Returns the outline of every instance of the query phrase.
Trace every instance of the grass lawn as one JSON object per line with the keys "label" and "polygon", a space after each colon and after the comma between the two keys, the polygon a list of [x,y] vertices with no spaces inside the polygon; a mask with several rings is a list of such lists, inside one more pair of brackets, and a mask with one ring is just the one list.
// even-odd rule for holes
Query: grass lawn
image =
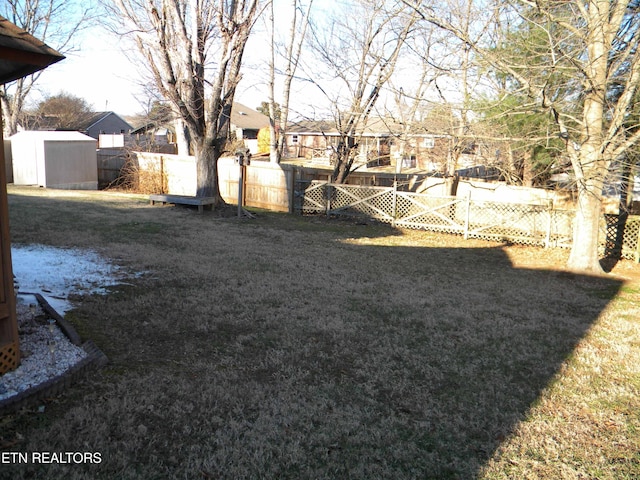
{"label": "grass lawn", "polygon": [[622,479],[640,476],[640,266],[621,261],[607,277],[585,277],[562,271],[567,251],[520,247],[330,219],[259,212],[256,219],[227,218],[186,208],[150,206],[144,197],[104,192],[71,192],[9,187],[12,242],[93,249],[132,273],[127,284],[113,288],[108,296],[84,296],[67,316],[84,338],[93,340],[109,358],[111,364],[47,403],[44,413],[28,410],[0,417],[0,450],[18,452],[100,452],[101,464],[0,464],[0,478],[95,479],[280,479],[575,478]]}

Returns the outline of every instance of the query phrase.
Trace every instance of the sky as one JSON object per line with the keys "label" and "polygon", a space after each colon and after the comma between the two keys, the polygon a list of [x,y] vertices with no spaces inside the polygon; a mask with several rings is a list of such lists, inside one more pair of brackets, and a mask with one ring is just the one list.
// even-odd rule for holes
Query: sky
{"label": "sky", "polygon": [[86,100],[97,111],[114,111],[119,114],[130,115],[143,111],[139,93],[140,89],[135,69],[123,54],[117,38],[104,34],[96,36],[87,31],[80,51],[66,54],[65,59],[47,68],[43,73],[37,83],[37,92],[31,100],[35,102],[47,96],[63,93],[68,93]]}
{"label": "sky", "polygon": [[[86,100],[96,111],[112,111],[123,116],[134,115],[144,113],[148,108],[148,99],[143,92],[143,88],[140,84],[142,76],[139,72],[138,67],[128,59],[135,56],[126,52],[126,43],[99,27],[93,27],[84,31],[79,42],[81,50],[67,54],[65,59],[47,68],[42,74],[30,98],[31,103],[36,104],[46,97],[60,93],[68,93]],[[236,101],[255,109],[262,101],[267,100],[266,83],[247,71],[236,95]],[[249,55],[247,62],[247,66],[257,66],[260,60]]]}
{"label": "sky", "polygon": [[[149,109],[149,99],[140,83],[144,77],[131,60],[138,58],[137,52],[126,51],[127,43],[98,25],[84,29],[74,42],[81,50],[66,54],[67,58],[49,67],[43,72],[29,101],[32,107],[47,97],[61,93],[71,94],[87,101],[95,111],[112,111],[124,117],[146,113]],[[236,92],[235,101],[255,109],[268,98],[266,62],[269,56],[269,39],[265,34],[266,27],[263,19],[259,19],[254,27],[243,57],[243,78]],[[290,119],[301,118],[325,118],[329,109],[329,101],[312,82],[294,81],[291,94]],[[286,10],[276,8],[280,36],[287,34],[289,26]],[[314,12],[322,17],[326,14],[328,4],[321,1],[314,4]],[[281,86],[276,84],[276,102],[281,98]],[[334,89],[325,79],[323,87],[326,91]],[[314,75],[316,66],[312,65],[310,75]],[[300,68],[298,73],[305,75]],[[381,108],[383,101],[378,101]]]}

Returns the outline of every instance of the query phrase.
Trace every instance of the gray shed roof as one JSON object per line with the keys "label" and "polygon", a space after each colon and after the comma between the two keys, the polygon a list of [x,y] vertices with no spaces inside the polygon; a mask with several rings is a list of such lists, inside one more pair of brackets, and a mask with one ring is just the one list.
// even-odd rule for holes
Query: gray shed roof
{"label": "gray shed roof", "polygon": [[97,141],[92,137],[88,136],[76,131],[23,131],[15,134],[10,137],[11,140],[21,140],[26,139],[34,141],[54,141],[77,142],[79,141],[95,143]]}

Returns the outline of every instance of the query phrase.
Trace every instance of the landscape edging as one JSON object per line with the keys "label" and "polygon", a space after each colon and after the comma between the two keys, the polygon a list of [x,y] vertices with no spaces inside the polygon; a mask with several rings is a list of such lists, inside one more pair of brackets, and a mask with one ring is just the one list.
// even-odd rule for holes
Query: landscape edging
{"label": "landscape edging", "polygon": [[81,338],[73,326],[54,310],[41,294],[33,294],[47,314],[51,316],[64,334],[73,344],[81,347],[87,354],[84,358],[61,374],[46,381],[23,391],[18,394],[0,401],[0,413],[2,414],[42,402],[47,398],[61,393],[86,375],[91,370],[105,366],[109,361],[107,357],[90,339],[81,344]]}

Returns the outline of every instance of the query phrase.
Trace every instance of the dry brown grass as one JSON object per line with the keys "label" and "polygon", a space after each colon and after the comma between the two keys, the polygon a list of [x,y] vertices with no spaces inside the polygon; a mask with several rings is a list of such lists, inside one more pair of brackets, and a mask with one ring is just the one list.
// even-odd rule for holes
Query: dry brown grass
{"label": "dry brown grass", "polygon": [[622,261],[607,278],[583,277],[558,270],[567,252],[509,246],[343,221],[262,213],[254,220],[223,218],[178,207],[150,207],[143,197],[95,192],[81,193],[11,188],[13,242],[92,248],[134,272],[146,272],[105,296],[85,297],[68,316],[85,338],[92,338],[110,358],[112,364],[48,404],[44,415],[31,410],[0,419],[0,439],[14,451],[99,451],[104,461],[99,465],[1,466],[1,478],[363,478],[637,478],[640,473],[640,357],[638,266]]}

